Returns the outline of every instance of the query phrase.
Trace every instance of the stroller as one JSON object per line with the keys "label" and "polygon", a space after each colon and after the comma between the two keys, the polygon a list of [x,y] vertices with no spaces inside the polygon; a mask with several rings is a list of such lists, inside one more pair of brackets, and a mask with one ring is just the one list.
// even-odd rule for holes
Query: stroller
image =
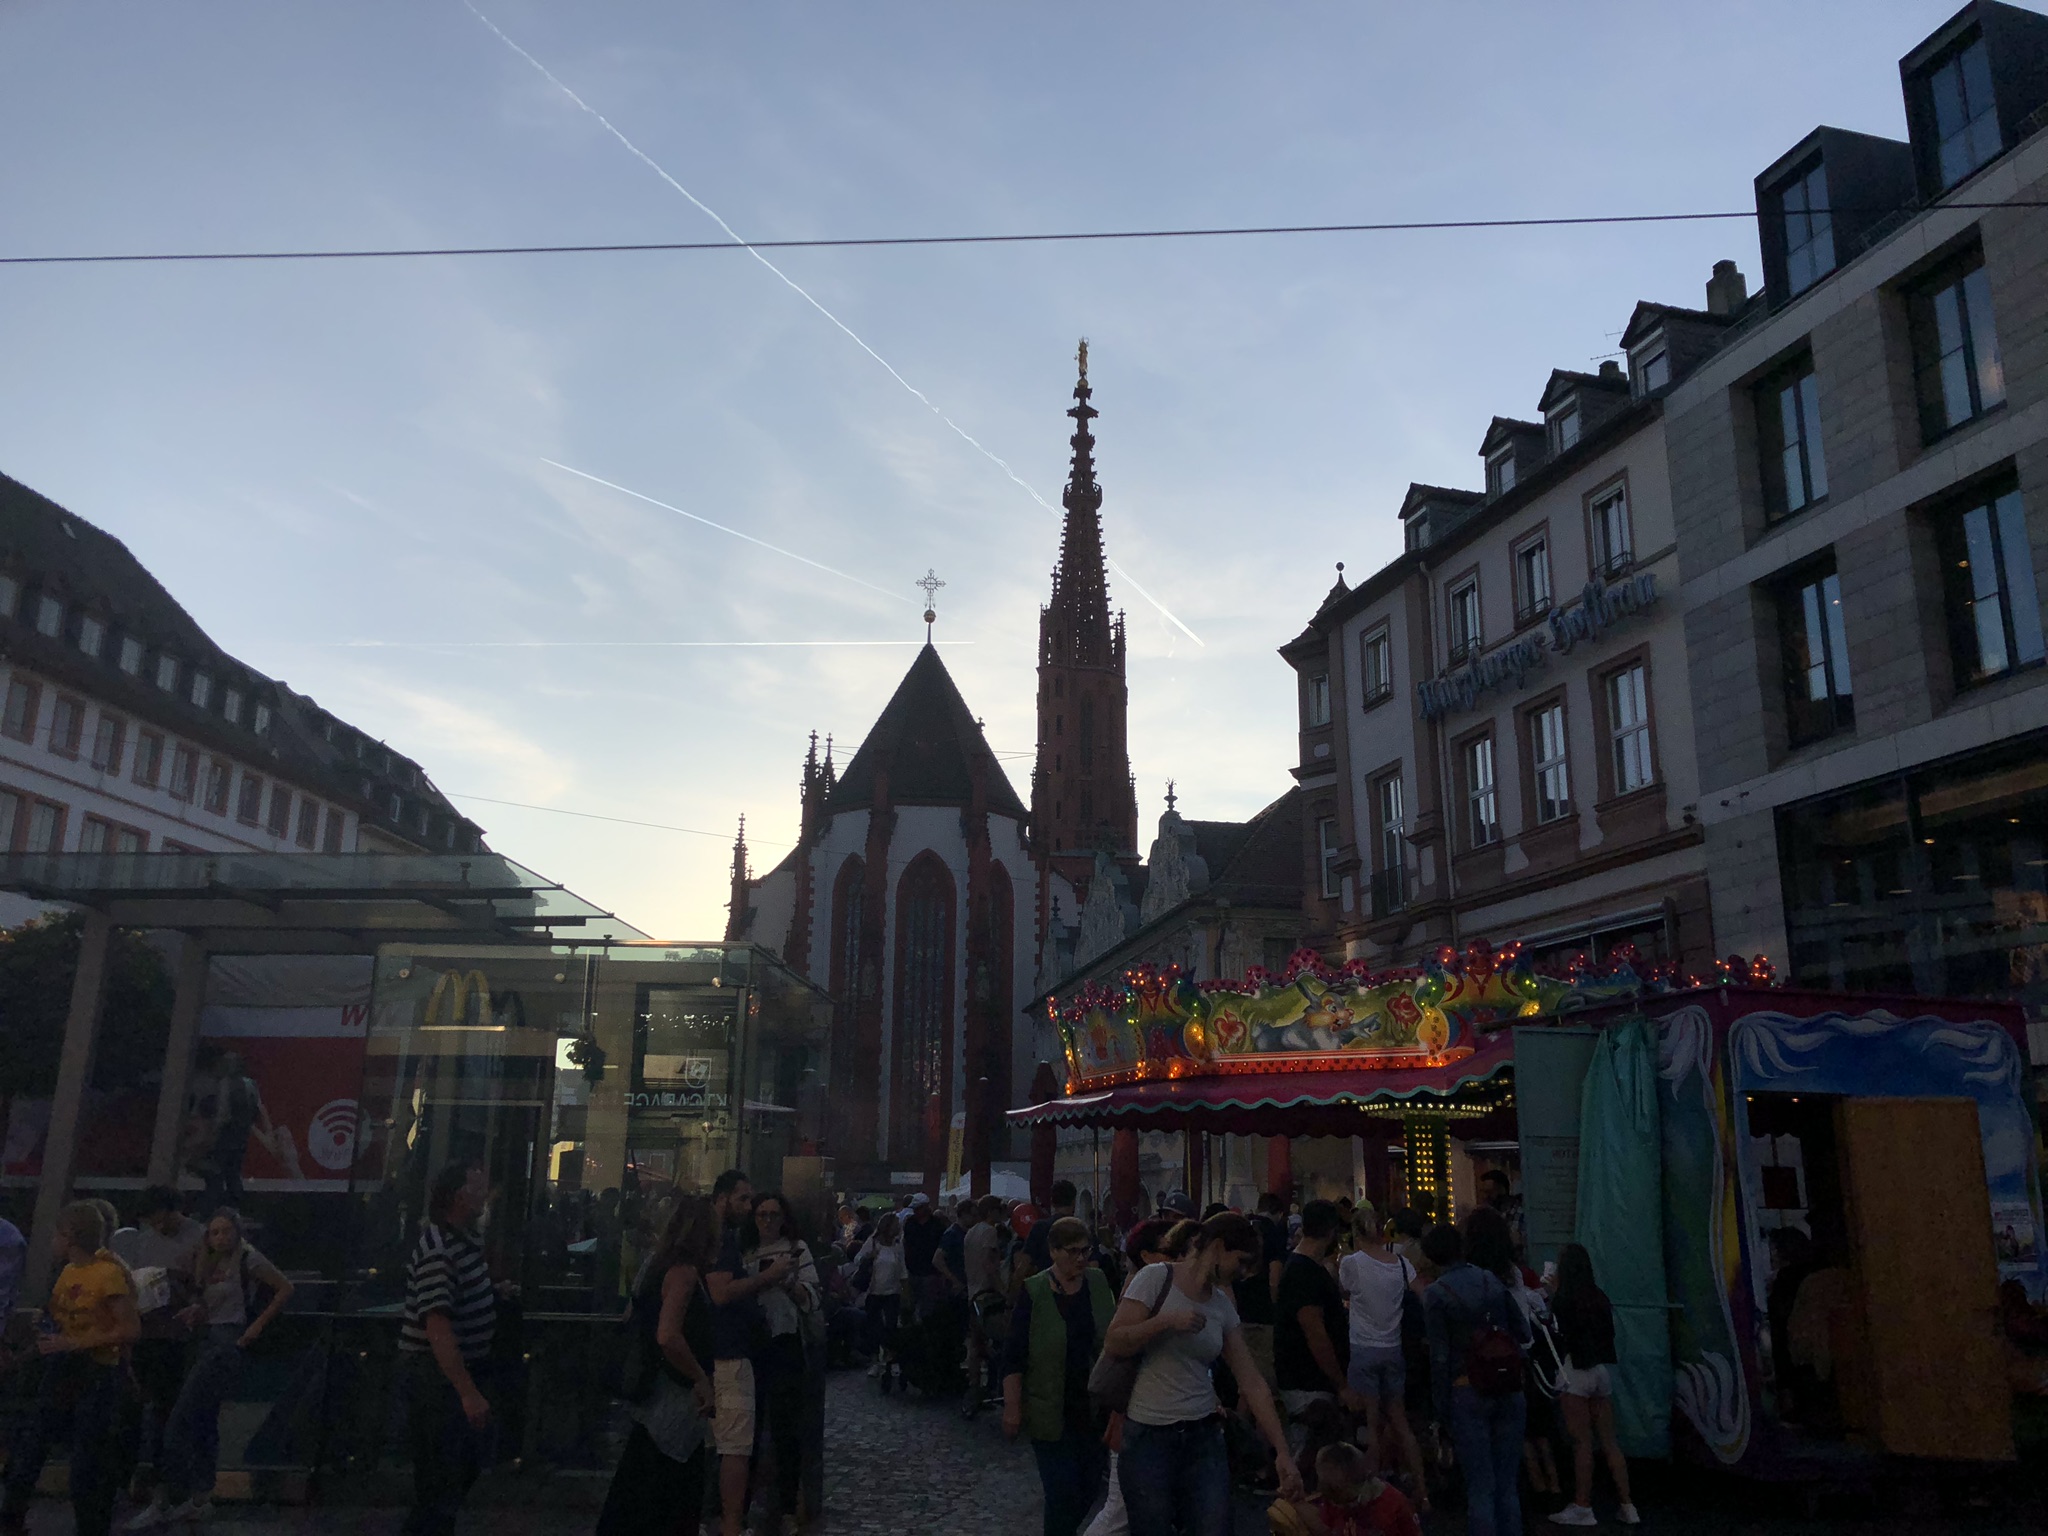
{"label": "stroller", "polygon": [[942,1298],[932,1303],[921,1320],[905,1321],[897,1337],[895,1354],[902,1381],[928,1396],[959,1396],[964,1387],[964,1363],[966,1336],[966,1303],[956,1298]]}

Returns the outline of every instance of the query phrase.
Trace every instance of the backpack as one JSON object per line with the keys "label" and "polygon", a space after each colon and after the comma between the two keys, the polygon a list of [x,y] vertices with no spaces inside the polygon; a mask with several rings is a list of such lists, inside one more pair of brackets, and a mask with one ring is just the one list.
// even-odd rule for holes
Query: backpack
{"label": "backpack", "polygon": [[1522,1351],[1508,1331],[1492,1321],[1482,1312],[1477,1316],[1468,1338],[1465,1363],[1465,1375],[1473,1390],[1482,1397],[1497,1398],[1521,1390],[1524,1384],[1524,1364]]}

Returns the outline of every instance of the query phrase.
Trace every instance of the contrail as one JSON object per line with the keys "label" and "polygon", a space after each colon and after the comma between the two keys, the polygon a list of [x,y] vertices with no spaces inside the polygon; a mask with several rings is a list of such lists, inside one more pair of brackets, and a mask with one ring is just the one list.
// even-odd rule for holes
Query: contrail
{"label": "contrail", "polygon": [[1206,648],[1205,643],[1180,619],[1155,598],[1112,558],[1106,562],[1114,572],[1125,581],[1143,598],[1198,645]]}
{"label": "contrail", "polygon": [[852,582],[899,601],[910,602],[907,598],[859,578],[796,553],[773,545],[740,531],[626,487],[543,456],[542,462],[563,471],[713,528],[842,579]]}
{"label": "contrail", "polygon": [[[717,212],[688,190],[606,118],[501,29],[470,0],[462,0],[466,7],[494,34],[646,166],[716,224],[734,242],[830,322],[959,437],[1003,471],[1007,477],[1049,513],[1057,516],[1059,511],[1003,459],[973,437],[818,300],[736,232]],[[1190,628],[1118,566],[1119,574],[1153,606],[1199,645],[1206,646]]]}
{"label": "contrail", "polygon": [[718,213],[693,194],[598,111],[488,18],[471,0],[463,0],[466,7],[501,40],[665,182],[719,226],[721,230],[858,346],[952,431],[1001,469],[1008,477],[1048,511],[1056,511],[1000,457],[977,440],[906,379],[894,367],[808,291],[741,237]]}

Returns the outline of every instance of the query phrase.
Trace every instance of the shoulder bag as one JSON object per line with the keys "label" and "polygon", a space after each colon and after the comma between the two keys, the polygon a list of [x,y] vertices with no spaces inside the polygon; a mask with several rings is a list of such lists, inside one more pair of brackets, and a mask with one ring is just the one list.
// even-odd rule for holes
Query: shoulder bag
{"label": "shoulder bag", "polygon": [[[1126,1413],[1145,1354],[1143,1350],[1128,1356],[1113,1356],[1105,1347],[1098,1356],[1090,1372],[1086,1391],[1098,1413],[1104,1416]],[[1158,1314],[1173,1284],[1173,1270],[1168,1264],[1165,1268],[1165,1282],[1147,1313],[1147,1321]]]}

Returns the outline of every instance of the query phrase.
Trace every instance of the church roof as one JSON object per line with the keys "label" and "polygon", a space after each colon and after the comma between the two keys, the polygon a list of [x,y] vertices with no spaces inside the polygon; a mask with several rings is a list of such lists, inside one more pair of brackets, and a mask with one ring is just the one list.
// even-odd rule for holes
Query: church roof
{"label": "church roof", "polygon": [[934,646],[926,644],[835,785],[828,802],[829,811],[867,808],[874,802],[876,769],[887,766],[889,799],[896,804],[968,805],[972,797],[974,764],[980,760],[985,766],[988,811],[1024,820],[1026,811]]}

